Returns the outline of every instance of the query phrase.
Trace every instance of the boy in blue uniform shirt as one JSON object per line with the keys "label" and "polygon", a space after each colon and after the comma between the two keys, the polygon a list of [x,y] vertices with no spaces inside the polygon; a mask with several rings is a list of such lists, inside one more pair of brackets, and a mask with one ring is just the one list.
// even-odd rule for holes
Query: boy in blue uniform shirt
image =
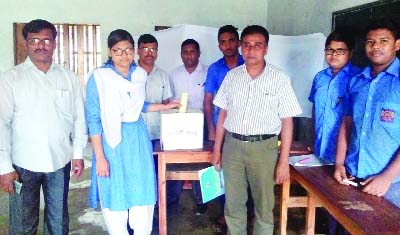
{"label": "boy in blue uniform shirt", "polygon": [[355,44],[354,38],[348,33],[340,31],[334,31],[326,38],[325,49],[325,58],[329,67],[317,73],[314,79],[310,94],[309,99],[313,104],[313,118],[315,129],[315,138],[314,149],[315,155],[330,162],[334,162],[336,150],[336,142],[339,128],[343,118],[343,111],[346,105],[345,98],[346,89],[350,78],[362,71],[350,62]]}
{"label": "boy in blue uniform shirt", "polygon": [[[340,125],[343,118],[343,112],[347,103],[345,99],[347,86],[351,77],[361,72],[361,69],[353,65],[350,61],[353,51],[355,43],[353,36],[347,32],[341,31],[334,31],[326,38],[325,49],[325,58],[329,67],[317,73],[314,79],[310,94],[309,99],[313,104],[313,120],[315,128],[315,136],[314,151],[316,156],[330,162],[334,162],[336,151],[336,143]],[[342,234],[346,234],[345,230],[342,228],[332,216],[328,215],[329,235]]]}
{"label": "boy in blue uniform shirt", "polygon": [[240,55],[238,50],[240,41],[239,39],[239,35],[236,28],[231,25],[225,25],[220,28],[218,32],[218,38],[219,48],[223,55],[223,57],[209,66],[205,85],[204,96],[204,102],[203,106],[208,130],[208,138],[211,142],[215,140],[215,128],[217,121],[219,112],[219,108],[213,105],[212,102],[214,97],[218,91],[224,79],[226,74],[232,69],[244,63],[243,57]]}
{"label": "boy in blue uniform shirt", "polygon": [[339,183],[344,184],[343,180],[349,178],[347,172],[353,176],[363,179],[363,192],[377,196],[382,196],[400,208],[400,155],[399,151],[400,137],[400,62],[395,53],[400,49],[399,28],[393,21],[386,19],[381,19],[373,22],[369,25],[366,32],[365,51],[371,65],[364,69],[362,73],[354,77],[350,81],[348,91],[350,105],[339,131],[334,177]]}

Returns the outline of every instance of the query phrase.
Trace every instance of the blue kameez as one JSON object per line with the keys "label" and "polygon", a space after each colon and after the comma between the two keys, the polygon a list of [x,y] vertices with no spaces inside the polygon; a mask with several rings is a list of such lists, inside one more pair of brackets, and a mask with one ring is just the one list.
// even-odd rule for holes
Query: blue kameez
{"label": "blue kameez", "polygon": [[[89,79],[87,85],[86,106],[87,120],[90,136],[101,134],[104,154],[109,163],[110,173],[110,177],[98,177],[96,173],[96,158],[94,154],[92,158],[91,185],[89,198],[90,206],[94,208],[97,207],[99,199],[103,208],[108,208],[112,211],[121,211],[126,210],[134,206],[154,205],[157,199],[155,170],[154,165],[152,147],[151,141],[144,122],[141,116],[136,122],[125,122],[121,123],[121,142],[113,149],[108,145],[104,135],[101,123],[99,98],[95,80],[93,74]],[[132,64],[127,79],[130,80],[135,78],[131,76],[137,65]],[[122,76],[114,67],[111,63],[107,63],[104,67],[112,68],[116,73],[116,76]],[[146,112],[149,104],[145,102],[142,111]]]}

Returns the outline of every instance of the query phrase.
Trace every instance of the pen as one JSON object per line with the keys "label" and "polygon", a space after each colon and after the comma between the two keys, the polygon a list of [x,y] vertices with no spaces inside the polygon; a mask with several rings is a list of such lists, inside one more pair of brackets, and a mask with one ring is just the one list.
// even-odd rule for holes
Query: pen
{"label": "pen", "polygon": [[341,180],[345,183],[346,183],[353,186],[358,187],[358,183],[351,181],[347,179],[345,179]]}
{"label": "pen", "polygon": [[296,163],[300,164],[303,164],[308,162],[312,159],[310,157],[306,157],[308,158],[305,158],[301,160],[300,160]]}

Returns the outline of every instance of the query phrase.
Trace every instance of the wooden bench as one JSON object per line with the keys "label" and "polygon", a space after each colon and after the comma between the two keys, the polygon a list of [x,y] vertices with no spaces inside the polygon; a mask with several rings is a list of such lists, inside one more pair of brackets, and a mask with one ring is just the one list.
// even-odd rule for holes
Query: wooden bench
{"label": "wooden bench", "polygon": [[280,235],[286,235],[287,215],[287,209],[291,207],[306,207],[306,220],[305,233],[308,235],[314,235],[315,217],[315,207],[322,206],[341,224],[352,234],[359,235],[389,235],[400,234],[400,209],[383,198],[369,195],[354,187],[339,184],[333,177],[333,166],[311,167],[290,167],[291,180],[300,184],[307,192],[307,197],[298,198],[294,197],[290,197],[290,181],[285,182],[282,186],[281,202],[280,231]]}

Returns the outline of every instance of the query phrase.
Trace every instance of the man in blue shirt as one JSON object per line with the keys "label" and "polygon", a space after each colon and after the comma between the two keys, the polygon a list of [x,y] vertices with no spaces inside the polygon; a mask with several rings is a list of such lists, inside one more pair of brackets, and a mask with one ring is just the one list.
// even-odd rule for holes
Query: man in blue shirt
{"label": "man in blue shirt", "polygon": [[349,101],[350,105],[339,131],[334,177],[340,184],[346,184],[343,180],[348,178],[346,171],[353,176],[361,179],[361,183],[364,192],[377,196],[382,196],[400,208],[400,155],[399,151],[400,141],[400,60],[395,56],[400,47],[399,28],[393,21],[386,19],[381,19],[373,22],[367,27],[365,45],[365,52],[371,64],[360,74],[352,78],[349,84]]}
{"label": "man in blue shirt", "polygon": [[219,112],[219,108],[212,104],[213,99],[220,87],[228,71],[244,63],[244,61],[238,50],[239,46],[239,36],[237,30],[234,26],[230,25],[225,25],[219,29],[218,34],[218,39],[219,47],[224,57],[210,65],[207,75],[206,81],[203,107],[208,130],[208,139],[211,141],[215,140],[215,128],[217,121]]}
{"label": "man in blue shirt", "polygon": [[343,111],[345,107],[345,94],[349,79],[362,71],[350,62],[353,52],[355,41],[352,35],[347,32],[338,30],[333,32],[326,38],[325,49],[325,59],[329,67],[317,73],[314,79],[310,94],[308,99],[313,103],[313,120],[315,128],[315,136],[314,151],[316,156],[321,158],[330,162],[334,162],[336,151],[336,143],[340,125],[343,118]]}

